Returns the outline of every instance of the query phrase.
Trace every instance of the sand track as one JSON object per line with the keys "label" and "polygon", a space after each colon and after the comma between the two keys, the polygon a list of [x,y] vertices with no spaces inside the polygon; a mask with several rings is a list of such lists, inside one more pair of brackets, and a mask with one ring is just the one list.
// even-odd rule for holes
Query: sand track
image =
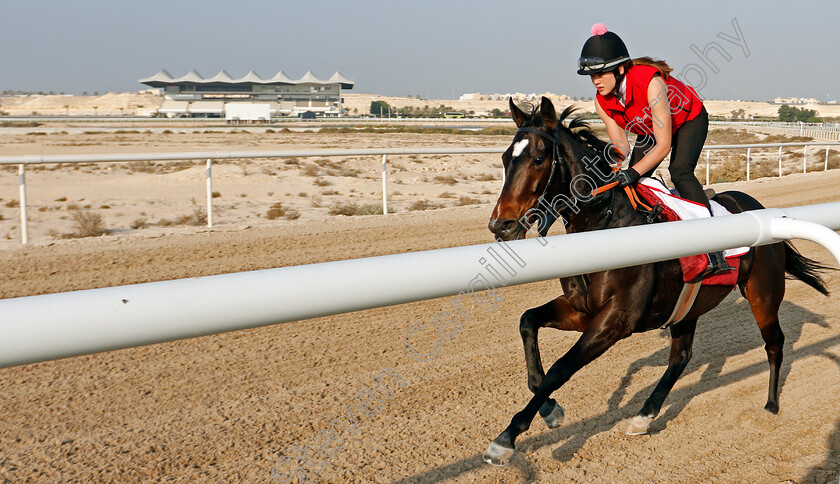
{"label": "sand track", "polygon": [[[837,479],[840,450],[840,277],[833,273],[826,279],[834,295],[826,299],[796,280],[788,283],[781,318],[786,335],[780,415],[773,416],[763,410],[769,372],[761,340],[745,301],[735,293],[700,321],[693,359],[646,436],[627,437],[623,430],[665,370],[669,341],[665,333],[652,332],[627,338],[580,372],[555,395],[568,412],[564,426],[550,432],[538,418],[520,439],[513,464],[505,469],[483,465],[480,452],[529,398],[517,320],[523,311],[560,294],[554,280],[502,289],[499,308],[491,314],[469,303],[461,332],[442,346],[436,357],[423,363],[409,357],[403,345],[406,331],[448,307],[448,298],[0,370],[0,477],[12,482],[119,481],[169,480],[195,482],[267,481],[278,457],[301,452],[309,459],[311,481],[489,482],[824,482]],[[129,240],[80,240],[54,246],[5,250],[1,298],[230,272],[486,242],[488,205],[384,217],[338,218],[325,223]],[[836,201],[840,172],[827,172],[728,185],[748,192],[770,207]],[[575,335],[546,330],[540,333],[544,363],[549,364],[574,342]],[[392,399],[371,381],[389,367],[406,383],[402,386],[384,377]],[[830,263],[828,254],[811,243],[796,244],[807,256]],[[284,474],[306,466],[287,461],[276,467]],[[348,407],[357,420],[355,428],[344,429]],[[311,449],[319,444],[334,452],[327,458]],[[380,389],[378,401],[364,389]]]}

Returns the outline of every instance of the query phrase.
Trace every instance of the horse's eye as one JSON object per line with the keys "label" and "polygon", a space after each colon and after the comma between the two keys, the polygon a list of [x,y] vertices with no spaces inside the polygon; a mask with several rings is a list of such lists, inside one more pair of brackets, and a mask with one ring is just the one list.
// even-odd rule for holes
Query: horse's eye
{"label": "horse's eye", "polygon": [[545,158],[541,157],[535,157],[532,162],[534,166],[537,166],[542,165],[545,160]]}

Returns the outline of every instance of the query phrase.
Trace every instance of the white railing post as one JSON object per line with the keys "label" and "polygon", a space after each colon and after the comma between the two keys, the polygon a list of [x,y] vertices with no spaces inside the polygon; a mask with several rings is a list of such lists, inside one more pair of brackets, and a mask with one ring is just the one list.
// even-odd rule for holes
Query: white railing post
{"label": "white railing post", "polygon": [[26,207],[27,203],[26,195],[25,176],[25,164],[23,163],[19,165],[19,186],[20,204],[21,230],[22,244],[28,244],[28,231]]}
{"label": "white railing post", "polygon": [[803,151],[803,173],[807,173],[807,150],[808,146],[806,145],[805,144]]}
{"label": "white railing post", "polygon": [[706,150],[707,154],[706,159],[706,185],[710,185],[710,170],[709,159],[710,151],[712,150]]}
{"label": "white railing post", "polygon": [[828,145],[826,145],[826,151],[825,160],[824,171],[827,171],[828,169],[829,155],[830,146]]}
{"label": "white railing post", "polygon": [[751,148],[748,148],[747,153],[747,181],[750,181],[750,160]]}
{"label": "white railing post", "polygon": [[208,158],[206,162],[206,182],[207,216],[207,227],[212,229],[213,223],[212,196],[212,159]]}
{"label": "white railing post", "polygon": [[783,173],[782,162],[782,146],[779,146],[779,152],[778,156],[779,162],[779,177],[781,177]]}
{"label": "white railing post", "polygon": [[381,174],[382,182],[382,201],[383,215],[388,215],[387,192],[387,155],[383,155],[382,160],[382,176]]}

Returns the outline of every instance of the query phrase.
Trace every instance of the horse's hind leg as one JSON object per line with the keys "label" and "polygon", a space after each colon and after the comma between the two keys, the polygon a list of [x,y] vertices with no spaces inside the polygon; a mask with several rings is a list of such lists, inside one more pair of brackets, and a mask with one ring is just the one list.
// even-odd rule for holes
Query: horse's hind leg
{"label": "horse's hind leg", "polygon": [[768,391],[768,399],[764,408],[774,414],[777,414],[779,410],[779,385],[780,371],[783,355],[784,334],[780,326],[777,315],[775,317],[759,320],[759,327],[763,338],[765,342],[765,349],[767,353],[770,366],[770,381]]}
{"label": "horse's hind leg", "polygon": [[626,432],[629,436],[647,434],[650,421],[657,416],[667,396],[682,373],[690,360],[692,353],[693,340],[695,332],[697,319],[682,320],[670,328],[672,340],[672,344],[667,369],[655,388],[644,404],[640,412],[631,419]]}
{"label": "horse's hind leg", "polygon": [[[535,394],[544,380],[545,374],[541,360],[538,342],[538,333],[539,329],[546,326],[564,330],[583,331],[583,320],[580,313],[571,308],[565,296],[561,296],[541,306],[527,310],[520,318],[520,332],[523,343],[528,374],[528,387]],[[549,428],[558,428],[562,422],[564,417],[564,412],[561,406],[553,399],[549,398],[540,408],[539,412]]]}
{"label": "horse's hind leg", "polygon": [[783,354],[784,335],[779,323],[778,314],[779,308],[784,297],[785,290],[783,249],[781,244],[756,247],[755,263],[746,282],[741,285],[741,290],[748,301],[765,343],[765,348],[770,366],[770,377],[768,393],[768,398],[765,409],[775,414],[779,411],[779,380]]}

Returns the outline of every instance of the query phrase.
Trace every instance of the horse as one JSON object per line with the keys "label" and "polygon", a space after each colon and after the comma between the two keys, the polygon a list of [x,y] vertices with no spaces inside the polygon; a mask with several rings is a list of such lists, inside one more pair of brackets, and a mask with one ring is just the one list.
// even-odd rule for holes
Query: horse
{"label": "horse", "polygon": [[[516,438],[529,428],[538,411],[550,429],[561,426],[564,410],[551,396],[580,369],[604,353],[610,346],[634,333],[660,329],[670,317],[684,283],[680,262],[674,259],[559,279],[564,294],[544,304],[524,311],[520,319],[520,332],[524,348],[529,388],[534,394],[524,409],[514,415],[508,427],[494,439],[484,454],[484,460],[493,465],[505,465],[514,453]],[[501,194],[493,210],[488,228],[500,240],[522,239],[532,228],[526,220],[536,207],[548,204],[555,209],[541,218],[537,235],[545,237],[550,226],[560,217],[569,233],[639,225],[653,222],[650,215],[637,211],[624,191],[615,189],[599,192],[595,189],[582,195],[574,184],[581,177],[602,181],[614,179],[612,164],[621,162],[621,151],[599,138],[581,118],[570,116],[575,110],[568,106],[558,118],[552,102],[543,96],[539,107],[526,114],[509,99],[510,111],[518,129],[509,148],[502,155],[505,177]],[[741,258],[737,286],[748,302],[764,341],[770,368],[768,398],[764,408],[775,415],[779,409],[779,376],[783,355],[784,335],[777,315],[785,293],[785,272],[827,296],[828,292],[819,273],[831,269],[801,255],[788,241],[752,248]],[[698,318],[722,302],[733,286],[703,285],[686,317],[669,327],[672,342],[666,371],[637,414],[629,421],[628,435],[644,434],[692,356],[692,345]],[[538,329],[545,327],[582,333],[573,346],[544,372],[538,344]],[[726,191],[712,198],[732,213],[765,208],[759,202],[741,191]]]}

